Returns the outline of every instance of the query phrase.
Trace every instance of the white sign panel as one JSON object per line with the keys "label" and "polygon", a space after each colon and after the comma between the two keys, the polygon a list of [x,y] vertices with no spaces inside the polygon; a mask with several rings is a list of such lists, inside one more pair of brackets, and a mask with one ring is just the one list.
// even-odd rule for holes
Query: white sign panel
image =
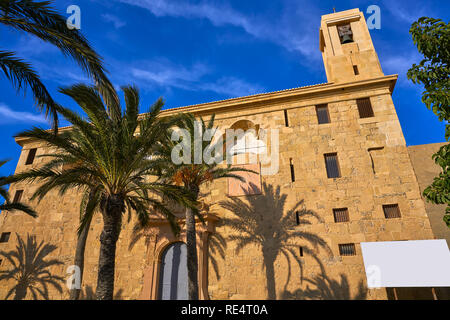
{"label": "white sign panel", "polygon": [[450,253],[447,244],[445,240],[412,240],[410,241],[365,242],[361,242],[361,246],[368,284],[368,288],[391,287],[450,287]]}

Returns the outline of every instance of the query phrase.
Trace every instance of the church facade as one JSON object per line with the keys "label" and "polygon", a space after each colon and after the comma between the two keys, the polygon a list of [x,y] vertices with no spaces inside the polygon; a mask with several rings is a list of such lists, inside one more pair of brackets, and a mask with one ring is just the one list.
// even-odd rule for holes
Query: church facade
{"label": "church facade", "polygon": [[[248,174],[246,184],[226,179],[218,180],[201,190],[205,223],[197,222],[200,299],[387,299],[392,294],[384,288],[368,290],[360,246],[360,242],[434,239],[434,235],[391,96],[398,75],[384,75],[363,15],[357,8],[322,16],[319,33],[321,50],[327,77],[327,83],[166,110],[164,116],[186,111],[207,118],[213,114],[220,129],[264,130],[277,133],[276,149],[272,138],[266,148],[277,151],[277,169],[275,174],[264,174],[265,168],[273,164],[250,163],[246,157],[239,163],[261,174]],[[117,246],[115,290],[118,299],[166,299],[183,298],[186,286],[184,232],[176,239],[164,219],[153,218],[151,227],[139,234],[133,233],[133,221],[124,224]],[[10,233],[9,240],[0,243],[0,250],[12,250],[16,245],[16,232],[23,238],[28,234],[35,235],[37,240],[57,246],[48,256],[62,262],[49,270],[53,274],[67,278],[67,269],[73,262],[79,216],[80,196],[74,190],[61,197],[55,192],[34,205],[40,217],[34,219],[22,213],[4,212],[0,215],[0,234]],[[83,287],[84,296],[95,289],[99,249],[99,238],[102,227],[101,216],[96,214],[92,223],[86,248]],[[45,145],[23,139],[15,139],[22,149],[16,172],[42,165],[47,159],[35,156],[49,152]],[[26,202],[36,188],[33,184],[18,183],[11,186],[10,193]],[[51,299],[64,299],[69,296],[64,282],[62,292],[50,287]],[[5,297],[13,282],[0,284],[0,298]],[[0,268],[8,268],[7,262],[3,261]]]}

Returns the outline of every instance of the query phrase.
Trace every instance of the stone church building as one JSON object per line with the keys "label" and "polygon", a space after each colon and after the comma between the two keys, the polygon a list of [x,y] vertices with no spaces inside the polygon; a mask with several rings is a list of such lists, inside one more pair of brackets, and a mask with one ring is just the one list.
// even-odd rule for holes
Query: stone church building
{"label": "stone church building", "polygon": [[[353,9],[322,16],[319,33],[320,45],[328,83],[314,85],[165,110],[163,116],[186,111],[205,118],[215,113],[217,126],[224,132],[228,128],[278,130],[278,170],[276,174],[262,174],[266,164],[248,162],[246,157],[240,164],[261,173],[247,175],[246,183],[226,179],[218,180],[201,190],[205,223],[198,222],[197,232],[200,299],[391,299],[393,293],[385,288],[368,290],[360,243],[376,241],[400,241],[420,239],[450,238],[442,218],[445,209],[424,204],[421,193],[432,174],[422,167],[433,167],[433,163],[425,164],[437,148],[416,146],[413,152],[407,147],[391,96],[397,80],[397,75],[384,75],[362,11]],[[117,299],[173,299],[186,297],[186,252],[183,230],[179,238],[174,237],[166,221],[155,216],[149,229],[137,234],[133,231],[134,221],[125,222],[117,245],[115,289]],[[55,191],[38,204],[32,203],[39,215],[36,219],[19,212],[1,212],[0,217],[0,250],[6,251],[14,249],[17,243],[16,233],[22,237],[35,234],[37,241],[57,246],[46,258],[58,259],[61,263],[50,268],[49,273],[68,279],[67,268],[72,265],[76,246],[79,217],[80,196],[74,190],[61,197]],[[92,223],[86,248],[83,287],[83,295],[86,299],[95,290],[99,249],[99,238],[102,227],[101,215],[97,214]],[[15,138],[22,150],[15,172],[40,166],[49,159],[38,156],[49,151],[34,140]],[[37,186],[18,182],[10,187],[10,195],[26,203]],[[66,284],[62,282],[62,293],[49,285],[51,299],[68,299]],[[0,285],[0,300],[4,297],[14,283],[2,281]],[[405,291],[407,297],[426,298],[427,292]],[[10,268],[9,261],[2,260],[0,270]]]}

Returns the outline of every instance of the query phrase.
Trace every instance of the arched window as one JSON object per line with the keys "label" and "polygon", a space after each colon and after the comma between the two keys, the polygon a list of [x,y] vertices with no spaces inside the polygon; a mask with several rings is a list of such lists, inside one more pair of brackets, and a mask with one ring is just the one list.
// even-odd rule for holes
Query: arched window
{"label": "arched window", "polygon": [[162,256],[161,263],[159,281],[158,298],[161,300],[188,300],[188,286],[186,244],[181,242],[177,242],[168,246],[165,250]]}
{"label": "arched window", "polygon": [[[261,187],[260,166],[258,162],[257,156],[266,153],[266,145],[264,141],[260,140],[259,133],[259,126],[248,120],[239,120],[229,128],[234,130],[233,144],[228,155],[234,157],[232,163],[238,167],[257,172],[255,173],[240,171],[233,173],[242,177],[244,181],[232,178],[228,178],[228,196],[252,195],[261,193]],[[232,137],[227,136],[226,139],[230,139]]]}
{"label": "arched window", "polygon": [[[259,126],[248,120],[240,120],[231,125],[230,129],[234,130],[236,139],[233,138],[233,145],[230,151],[230,155],[246,154],[244,153],[260,154],[264,153],[266,149],[266,146],[264,142],[258,139],[259,131]],[[225,138],[231,138],[230,136]]]}

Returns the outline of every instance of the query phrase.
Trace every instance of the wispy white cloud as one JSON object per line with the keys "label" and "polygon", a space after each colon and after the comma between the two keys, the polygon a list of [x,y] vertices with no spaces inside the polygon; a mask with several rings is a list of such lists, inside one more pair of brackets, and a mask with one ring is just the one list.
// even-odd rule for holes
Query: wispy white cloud
{"label": "wispy white cloud", "polygon": [[[147,10],[158,17],[168,16],[175,17],[181,17],[189,19],[206,19],[211,22],[214,26],[232,26],[241,28],[247,33],[256,38],[274,43],[283,47],[289,51],[300,52],[307,60],[319,61],[321,57],[318,48],[318,34],[310,32],[312,30],[317,30],[318,24],[317,18],[320,14],[315,7],[308,3],[302,3],[290,2],[285,4],[281,15],[274,18],[255,14],[251,16],[245,15],[238,11],[227,5],[207,2],[193,3],[182,1],[152,0],[115,0],[119,2],[139,7]],[[305,33],[301,30],[309,30]]]}
{"label": "wispy white cloud", "polygon": [[125,26],[126,24],[126,22],[122,19],[114,15],[110,14],[102,14],[101,16],[105,21],[110,22],[114,25],[115,29],[120,29],[120,28]]}
{"label": "wispy white cloud", "polygon": [[143,61],[134,64],[134,66],[130,68],[133,78],[148,81],[148,84],[153,85],[175,87],[185,89],[191,87],[191,84],[199,81],[204,76],[210,73],[210,69],[205,65],[198,62],[190,67],[187,67],[175,64],[166,59],[156,59],[152,61]]}
{"label": "wispy white cloud", "polygon": [[44,41],[36,37],[34,37],[28,34],[21,34],[21,36],[17,38],[17,42],[12,46],[12,50],[16,52],[22,58],[26,59],[30,59],[44,55],[50,55],[59,53],[59,49],[51,44]]}
{"label": "wispy white cloud", "polygon": [[89,78],[77,65],[67,64],[57,63],[59,64],[53,64],[43,63],[40,61],[33,60],[32,63],[33,67],[37,70],[42,79],[53,81],[59,85],[65,86],[70,85],[76,83],[90,83],[92,82]]}
{"label": "wispy white cloud", "polygon": [[395,54],[387,55],[386,58],[381,57],[381,63],[383,70],[385,74],[399,74],[399,85],[410,86],[414,84],[408,80],[406,75],[408,70],[411,68],[414,63],[418,64],[421,60],[421,56],[417,52],[411,51],[410,55],[403,55]]}
{"label": "wispy white cloud", "polygon": [[184,66],[176,64],[164,58],[148,61],[143,61],[133,62],[131,65],[127,63],[115,62],[113,65],[115,69],[112,73],[114,83],[119,83],[124,80],[125,83],[134,82],[141,88],[148,90],[163,90],[180,89],[190,91],[208,91],[231,97],[253,94],[263,92],[263,87],[258,84],[254,84],[234,76],[223,76],[218,79],[214,78],[214,70],[205,64],[199,63],[195,63],[190,66]]}
{"label": "wispy white cloud", "polygon": [[47,123],[47,122],[44,116],[39,114],[34,114],[27,112],[16,111],[11,109],[11,108],[6,105],[2,103],[0,103],[0,123],[22,122],[23,123]]}
{"label": "wispy white cloud", "polygon": [[240,79],[233,77],[223,77],[214,82],[210,82],[202,83],[198,88],[205,91],[210,91],[226,95],[232,97],[236,97],[254,94],[260,93],[264,92],[264,88],[257,84],[252,84]]}
{"label": "wispy white cloud", "polygon": [[197,4],[180,1],[152,0],[117,0],[120,2],[144,8],[150,11],[156,16],[169,16],[191,18],[203,18],[207,19],[216,26],[226,25],[227,24],[243,27],[247,32],[251,34],[255,32],[254,27],[245,16],[228,7],[223,5],[219,7],[210,3],[197,3]]}
{"label": "wispy white cloud", "polygon": [[12,47],[12,51],[17,52],[17,56],[31,64],[32,68],[38,73],[41,79],[53,81],[60,85],[67,85],[72,84],[75,82],[90,82],[89,77],[86,76],[78,65],[69,59],[62,60],[58,59],[63,56],[58,48],[35,37],[26,34],[18,38],[17,42]]}
{"label": "wispy white cloud", "polygon": [[[419,18],[423,16],[435,16],[434,12],[426,5],[426,2],[415,3],[410,1],[406,1],[403,3],[400,1],[385,0],[383,7],[388,10],[390,14],[398,20],[404,23],[411,24]],[[388,23],[386,20],[382,23]]]}

